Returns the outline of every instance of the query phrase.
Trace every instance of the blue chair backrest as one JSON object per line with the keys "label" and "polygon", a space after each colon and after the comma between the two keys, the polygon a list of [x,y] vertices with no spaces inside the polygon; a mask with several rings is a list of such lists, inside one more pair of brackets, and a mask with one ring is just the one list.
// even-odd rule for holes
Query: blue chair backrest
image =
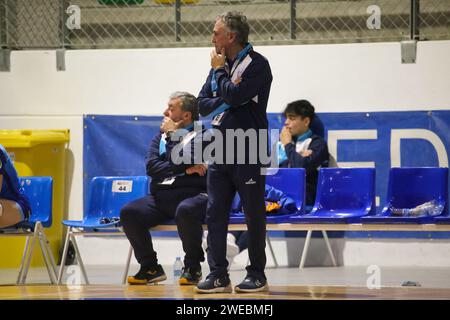
{"label": "blue chair backrest", "polygon": [[310,126],[311,132],[325,139],[325,136],[324,131],[325,131],[323,123],[319,116],[316,114]]}
{"label": "blue chair backrest", "polygon": [[431,200],[435,200],[445,205],[444,214],[448,214],[448,168],[418,167],[412,167],[408,168],[391,168],[390,172],[386,204],[383,211],[388,210],[389,207],[402,208],[413,208]]}
{"label": "blue chair backrest", "polygon": [[320,168],[319,173],[316,199],[314,209],[341,212],[358,210],[367,212],[367,214],[374,214],[375,204],[375,168]]}
{"label": "blue chair backrest", "polygon": [[240,212],[242,208],[240,208],[241,203],[239,194],[236,192],[232,202],[232,212]]}
{"label": "blue chair backrest", "polygon": [[20,177],[19,182],[23,189],[25,195],[28,199],[30,204],[31,210],[31,214],[28,220],[28,224],[34,225],[38,221],[40,221],[44,227],[49,228],[52,224],[52,193],[53,181],[52,177]]}
{"label": "blue chair backrest", "polygon": [[295,200],[298,210],[302,211],[304,206],[305,200],[305,187],[306,181],[304,168],[267,168],[268,173],[276,172],[276,174],[266,176],[266,184],[271,186],[284,192],[290,197]]}
{"label": "blue chair backrest", "polygon": [[106,218],[120,217],[120,209],[128,202],[144,196],[148,194],[149,186],[149,180],[147,176],[110,176],[106,177],[96,177],[92,178],[90,185],[88,205],[88,210],[84,218],[84,220],[95,217],[101,218],[105,217]]}

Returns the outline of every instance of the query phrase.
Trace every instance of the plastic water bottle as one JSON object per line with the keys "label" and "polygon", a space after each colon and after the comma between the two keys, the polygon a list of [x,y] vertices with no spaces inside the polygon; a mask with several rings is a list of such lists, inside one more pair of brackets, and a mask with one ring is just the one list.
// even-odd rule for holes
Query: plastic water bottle
{"label": "plastic water bottle", "polygon": [[183,266],[183,264],[180,257],[176,257],[176,259],[174,263],[173,267],[174,283],[178,283],[178,279],[180,278],[182,272]]}
{"label": "plastic water bottle", "polygon": [[433,216],[439,215],[442,211],[443,207],[443,205],[438,203],[435,199],[431,201],[427,202],[412,209],[411,215],[416,216],[420,216],[424,215]]}
{"label": "plastic water bottle", "polygon": [[397,216],[409,216],[413,217],[424,216],[435,216],[441,214],[443,209],[443,205],[439,203],[435,200],[431,200],[433,201],[430,201],[420,205],[413,208],[393,208],[391,209],[392,215]]}

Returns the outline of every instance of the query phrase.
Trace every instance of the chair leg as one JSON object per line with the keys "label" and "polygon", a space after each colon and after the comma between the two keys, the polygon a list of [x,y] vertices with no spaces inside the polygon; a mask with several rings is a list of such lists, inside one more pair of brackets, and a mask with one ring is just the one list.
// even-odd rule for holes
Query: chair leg
{"label": "chair leg", "polygon": [[24,269],[25,261],[26,261],[29,248],[30,240],[31,236],[27,235],[26,237],[26,241],[24,249],[20,267],[18,277],[16,283],[18,285],[20,284],[20,280],[22,276]]}
{"label": "chair leg", "polygon": [[49,261],[56,281],[57,277],[57,269],[54,257],[47,238],[42,225],[43,224],[39,223],[40,225],[41,235],[43,239],[44,247],[47,252],[48,258],[49,256]]}
{"label": "chair leg", "polygon": [[330,244],[329,239],[325,230],[322,230],[322,232],[327,248],[329,253],[332,260],[333,266],[337,266],[335,258]]}
{"label": "chair leg", "polygon": [[133,251],[133,249],[131,245],[130,246],[127,259],[125,270],[123,277],[123,279],[122,283],[125,285],[127,282],[127,278],[129,270],[131,259]]}
{"label": "chair leg", "polygon": [[41,223],[37,221],[36,226],[36,227],[38,234],[40,247],[49,276],[51,283],[54,284],[56,283],[56,278],[55,271],[50,260],[49,253],[47,250],[46,240],[47,242],[47,240],[43,232]]}
{"label": "chair leg", "polygon": [[299,269],[303,269],[306,258],[307,252],[308,251],[311,238],[312,232],[310,229],[307,233],[303,250],[301,257],[299,268]]}
{"label": "chair leg", "polygon": [[31,242],[31,246],[30,246],[28,255],[25,263],[23,272],[19,281],[19,284],[24,284],[28,273],[31,262],[36,241],[36,240],[38,236],[38,233],[35,227],[35,230],[34,230]]}
{"label": "chair leg", "polygon": [[53,273],[55,281],[55,282],[52,283],[55,284],[56,283],[57,275],[56,267],[53,255],[50,248],[48,239],[47,238],[43,228],[42,223],[38,221],[35,226],[38,227],[39,233],[39,238],[41,241],[43,253],[45,252],[49,266],[52,268],[48,270]]}
{"label": "chair leg", "polygon": [[62,280],[62,277],[66,262],[68,249],[72,231],[72,227],[68,227],[65,239],[63,252],[61,260],[61,264],[60,266],[58,275],[57,280],[57,284],[61,284]]}
{"label": "chair leg", "polygon": [[276,258],[271,242],[269,237],[267,233],[266,236],[266,240],[269,247],[269,249],[271,253],[272,257],[274,261],[275,267],[278,267],[279,266],[277,261]]}
{"label": "chair leg", "polygon": [[54,278],[53,271],[52,269],[51,271],[51,266],[49,260],[43,240],[41,236],[39,236],[39,244],[44,260],[47,271],[52,284],[53,284],[56,282]]}
{"label": "chair leg", "polygon": [[75,235],[71,238],[73,239],[73,243],[77,259],[84,278],[86,284],[89,285],[89,283],[86,271],[80,254],[80,251],[77,244]]}

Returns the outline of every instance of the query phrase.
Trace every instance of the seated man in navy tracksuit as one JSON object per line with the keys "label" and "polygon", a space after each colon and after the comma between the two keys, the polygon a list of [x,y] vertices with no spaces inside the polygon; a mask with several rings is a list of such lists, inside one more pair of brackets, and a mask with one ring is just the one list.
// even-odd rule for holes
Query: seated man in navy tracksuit
{"label": "seated man in navy tracksuit", "polygon": [[[202,238],[202,224],[206,211],[207,200],[206,187],[206,167],[199,160],[194,158],[194,144],[198,144],[197,138],[202,136],[194,129],[194,122],[199,118],[197,100],[193,95],[183,92],[175,92],[170,98],[159,133],[153,138],[148,152],[146,168],[148,174],[151,178],[150,194],[144,197],[126,204],[121,210],[120,216],[124,231],[134,250],[135,256],[141,267],[136,275],[128,277],[128,284],[139,284],[156,283],[166,279],[165,273],[157,259],[157,255],[153,248],[152,241],[149,229],[175,218],[185,254],[184,263],[184,269],[178,283],[182,285],[196,284],[202,277],[200,264],[204,259],[204,254],[201,246]],[[173,155],[184,156],[183,152],[190,152],[192,161],[187,162],[175,161]],[[183,136],[181,141],[173,138],[181,132]],[[181,151],[173,153],[176,147]]]}
{"label": "seated man in navy tracksuit", "polygon": [[[305,168],[306,174],[306,194],[305,205],[310,209],[314,205],[318,176],[318,169],[321,167],[328,167],[329,155],[326,141],[319,134],[323,135],[323,126],[320,120],[316,117],[314,108],[308,100],[298,100],[289,103],[283,113],[286,119],[285,124],[280,134],[280,140],[277,145],[278,149],[278,159],[279,167],[286,168]],[[231,263],[234,256],[247,248],[247,232],[236,231],[229,234],[227,240],[227,256]],[[318,134],[312,132],[310,128],[314,121],[314,128],[318,128]]]}

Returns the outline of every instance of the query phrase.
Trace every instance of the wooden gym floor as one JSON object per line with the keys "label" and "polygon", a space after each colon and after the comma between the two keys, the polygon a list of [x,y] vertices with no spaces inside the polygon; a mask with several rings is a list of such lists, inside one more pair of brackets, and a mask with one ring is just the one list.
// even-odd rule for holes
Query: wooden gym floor
{"label": "wooden gym floor", "polygon": [[362,287],[330,286],[270,286],[269,292],[257,294],[222,294],[200,295],[194,293],[191,286],[180,287],[175,285],[158,284],[160,285],[136,286],[110,285],[52,286],[48,285],[36,285],[14,286],[8,285],[0,286],[0,300],[56,300],[67,299],[74,300],[119,299],[129,300],[140,299],[223,299],[253,299],[262,300],[266,299],[275,300],[301,300],[305,299],[344,300],[376,300],[380,299],[384,300],[399,299],[405,300],[416,299],[450,299],[450,289],[425,288],[417,287],[383,287],[379,289],[370,289]]}
{"label": "wooden gym floor", "polygon": [[[368,289],[366,284],[368,277],[366,267],[310,267],[300,270],[296,268],[268,268],[266,273],[268,277],[270,289],[269,293],[251,294],[221,294],[203,295],[195,294],[191,286],[180,287],[173,284],[173,277],[170,273],[170,266],[165,267],[168,276],[167,280],[157,285],[139,286],[129,286],[120,284],[124,266],[87,266],[87,271],[92,285],[65,285],[57,286],[48,284],[49,280],[45,268],[31,268],[26,285],[20,286],[13,285],[17,274],[17,269],[1,269],[0,274],[0,300],[61,300],[66,299],[75,300],[120,299],[128,300],[141,299],[173,300],[177,299],[215,299],[298,300],[309,300],[313,299],[330,300],[379,300],[402,299],[406,300],[425,299],[441,299],[450,300],[450,268],[424,268],[410,267],[406,268],[392,267],[381,268],[381,289]],[[241,281],[246,273],[244,269],[237,267],[229,273],[233,285]],[[402,286],[405,281],[417,282],[418,287]],[[136,271],[136,266],[132,266],[130,274]]]}

